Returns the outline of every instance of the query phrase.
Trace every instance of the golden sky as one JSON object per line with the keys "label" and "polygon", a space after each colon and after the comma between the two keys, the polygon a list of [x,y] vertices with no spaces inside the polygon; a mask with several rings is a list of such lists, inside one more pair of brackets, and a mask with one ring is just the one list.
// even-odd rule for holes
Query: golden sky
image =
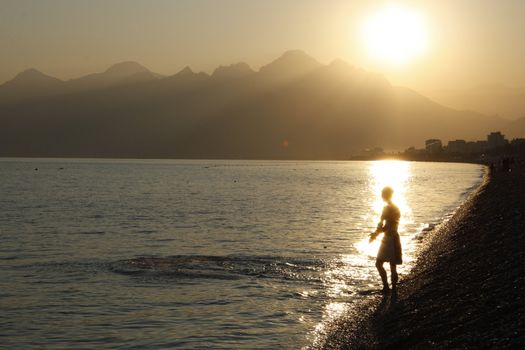
{"label": "golden sky", "polygon": [[[423,90],[434,89],[466,88],[478,85],[499,83],[514,86],[525,86],[525,0],[422,0],[416,1],[344,0],[143,0],[84,1],[56,0],[0,0],[0,82],[10,79],[20,71],[33,67],[53,76],[66,79],[104,70],[110,65],[121,61],[134,60],[161,74],[172,74],[189,64],[194,70],[211,72],[217,65],[245,61],[256,69],[290,49],[301,49],[325,64],[338,57],[363,69],[383,73],[392,83]],[[425,31],[425,48],[404,63],[394,62],[371,54],[364,30],[387,6],[396,6],[416,15]],[[399,30],[394,20],[392,31]]]}

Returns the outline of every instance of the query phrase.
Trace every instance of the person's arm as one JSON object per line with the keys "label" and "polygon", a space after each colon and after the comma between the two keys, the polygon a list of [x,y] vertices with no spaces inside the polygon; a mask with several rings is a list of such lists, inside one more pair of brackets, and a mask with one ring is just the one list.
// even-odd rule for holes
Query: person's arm
{"label": "person's arm", "polygon": [[383,209],[383,212],[381,216],[381,219],[377,226],[376,230],[372,233],[371,232],[370,236],[369,242],[372,242],[378,235],[384,231],[384,224],[385,209]]}

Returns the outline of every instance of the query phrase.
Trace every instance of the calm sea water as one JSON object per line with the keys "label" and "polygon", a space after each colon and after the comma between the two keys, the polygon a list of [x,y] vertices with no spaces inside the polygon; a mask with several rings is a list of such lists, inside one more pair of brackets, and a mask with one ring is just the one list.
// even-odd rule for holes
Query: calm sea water
{"label": "calm sea water", "polygon": [[323,162],[72,160],[1,159],[0,169],[0,348],[27,348],[108,349],[112,348],[167,349],[220,348],[224,349],[273,348],[295,349],[310,345],[322,332],[326,323],[366,296],[363,292],[381,287],[373,263],[377,246],[367,244],[367,235],[375,227],[382,204],[378,198],[380,189],[386,184],[395,187],[394,200],[402,210],[401,233],[406,263],[401,270],[401,276],[409,270],[419,237],[431,226],[445,220],[481,181],[483,170],[478,165],[401,162]]}

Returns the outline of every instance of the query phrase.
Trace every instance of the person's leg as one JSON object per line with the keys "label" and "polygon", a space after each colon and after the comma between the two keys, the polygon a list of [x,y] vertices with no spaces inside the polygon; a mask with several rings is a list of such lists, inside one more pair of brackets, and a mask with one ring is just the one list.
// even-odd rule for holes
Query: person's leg
{"label": "person's leg", "polygon": [[389,289],[387,278],[387,274],[385,268],[384,270],[383,263],[385,263],[381,260],[376,260],[376,267],[380,275],[383,285],[383,289]]}
{"label": "person's leg", "polygon": [[396,288],[398,280],[397,267],[398,266],[394,263],[390,263],[391,273],[392,288]]}

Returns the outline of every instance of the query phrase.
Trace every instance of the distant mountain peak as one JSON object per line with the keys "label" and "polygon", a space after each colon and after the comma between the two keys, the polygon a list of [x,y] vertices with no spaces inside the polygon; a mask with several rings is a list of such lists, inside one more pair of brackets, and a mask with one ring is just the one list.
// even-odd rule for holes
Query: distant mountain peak
{"label": "distant mountain peak", "polygon": [[192,69],[188,66],[185,66],[184,68],[177,73],[175,74],[178,75],[191,75],[195,74]]}
{"label": "distant mountain peak", "polygon": [[226,66],[220,66],[216,68],[212,74],[213,78],[223,79],[236,78],[240,78],[248,75],[254,73],[254,71],[247,63],[243,62],[233,64]]}
{"label": "distant mountain peak", "polygon": [[293,75],[304,74],[314,70],[322,66],[318,61],[301,50],[290,50],[285,52],[278,58],[272,62],[260,68],[260,72],[265,74],[269,73]]}
{"label": "distant mountain peak", "polygon": [[197,81],[201,82],[207,80],[210,76],[203,72],[195,73],[189,66],[185,66],[184,68],[175,74],[161,79],[165,82],[172,82],[176,81],[179,83],[187,83],[191,84]]}
{"label": "distant mountain peak", "polygon": [[293,50],[288,50],[283,53],[280,57],[282,59],[287,58],[291,58],[296,59],[298,58],[303,59],[314,60],[315,62],[315,59],[307,54],[305,51],[298,49],[291,49]]}
{"label": "distant mountain peak", "polygon": [[47,75],[38,70],[34,68],[30,68],[23,71],[19,73],[10,81],[7,83],[14,84],[33,84],[38,83],[36,84],[47,83],[63,83],[60,79]]}
{"label": "distant mountain peak", "polygon": [[45,75],[45,74],[38,70],[34,68],[29,68],[19,73],[17,76],[32,76],[41,75]]}
{"label": "distant mountain peak", "polygon": [[29,68],[17,74],[15,78],[13,79],[21,79],[32,78],[49,77],[49,76],[34,68]]}
{"label": "distant mountain peak", "polygon": [[73,91],[91,90],[132,83],[143,82],[156,79],[154,74],[146,68],[138,63],[131,61],[125,61],[112,65],[105,72],[91,74],[78,78],[69,80],[68,83]]}
{"label": "distant mountain peak", "polygon": [[143,66],[136,62],[130,61],[124,61],[126,62],[121,62],[113,65],[106,70],[105,73],[116,76],[128,76],[133,75],[138,73],[151,72],[147,68]]}

